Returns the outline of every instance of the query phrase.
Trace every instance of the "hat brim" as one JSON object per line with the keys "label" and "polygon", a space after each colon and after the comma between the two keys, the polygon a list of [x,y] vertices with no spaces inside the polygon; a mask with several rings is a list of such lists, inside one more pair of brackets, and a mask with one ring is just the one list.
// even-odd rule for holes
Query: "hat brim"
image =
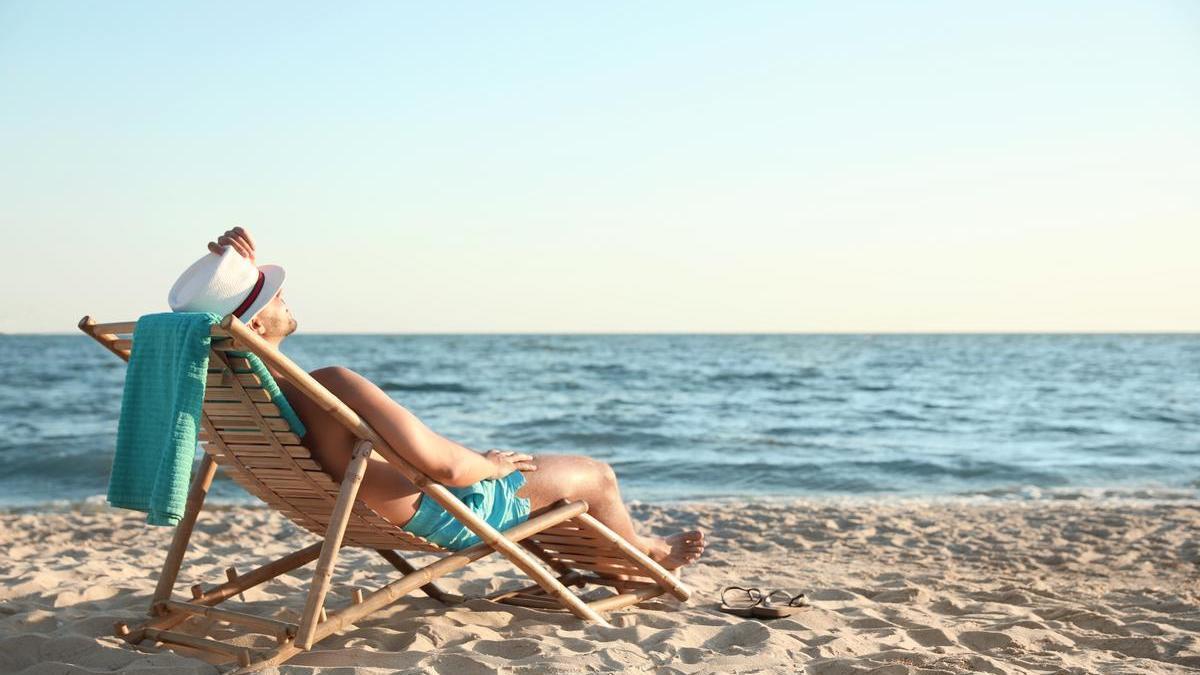
{"label": "hat brim", "polygon": [[285,278],[285,272],[283,268],[277,265],[265,264],[257,267],[264,274],[264,285],[255,301],[242,315],[239,319],[242,323],[248,324],[258,312],[271,302],[282,286]]}

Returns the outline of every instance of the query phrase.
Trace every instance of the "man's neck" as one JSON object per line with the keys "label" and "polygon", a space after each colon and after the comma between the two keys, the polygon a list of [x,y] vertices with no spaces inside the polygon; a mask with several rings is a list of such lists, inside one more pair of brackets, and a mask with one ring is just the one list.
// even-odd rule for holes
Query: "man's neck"
{"label": "man's neck", "polygon": [[[275,367],[268,363],[264,363],[273,378],[277,380],[282,379],[286,379],[286,377],[279,372]],[[273,348],[282,354],[281,346],[282,340],[275,340],[268,338],[263,338]]]}

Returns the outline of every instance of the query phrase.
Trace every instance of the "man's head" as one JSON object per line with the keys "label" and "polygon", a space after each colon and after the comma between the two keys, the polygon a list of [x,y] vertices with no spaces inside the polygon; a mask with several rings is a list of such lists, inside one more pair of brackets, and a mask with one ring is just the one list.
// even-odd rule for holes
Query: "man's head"
{"label": "man's head", "polygon": [[297,327],[297,322],[283,298],[283,293],[281,288],[269,302],[246,323],[248,327],[269,342],[278,347],[285,337],[294,333]]}
{"label": "man's head", "polygon": [[278,346],[285,337],[296,330],[296,322],[282,297],[282,287],[285,277],[284,269],[277,265],[255,265],[248,232],[231,230],[218,240],[221,244],[210,242],[208,252],[184,271],[172,287],[168,295],[168,302],[173,312],[205,312],[226,316],[232,314],[270,343]]}

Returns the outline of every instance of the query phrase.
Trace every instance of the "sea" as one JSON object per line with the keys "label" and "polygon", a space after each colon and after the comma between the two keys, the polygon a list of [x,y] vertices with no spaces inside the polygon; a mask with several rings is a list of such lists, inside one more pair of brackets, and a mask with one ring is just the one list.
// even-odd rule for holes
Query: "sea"
{"label": "sea", "polygon": [[[1200,497],[1200,334],[1010,334],[496,335],[295,335],[285,340],[282,350],[305,369],[339,364],[360,372],[440,434],[479,451],[492,448],[587,455],[612,464],[626,499],[647,502],[838,496],[898,497],[954,495],[1017,499],[1113,494]],[[84,335],[0,335],[0,506],[10,509],[103,500],[114,451],[126,364]],[[254,500],[229,480],[217,479],[211,499],[237,503]]]}

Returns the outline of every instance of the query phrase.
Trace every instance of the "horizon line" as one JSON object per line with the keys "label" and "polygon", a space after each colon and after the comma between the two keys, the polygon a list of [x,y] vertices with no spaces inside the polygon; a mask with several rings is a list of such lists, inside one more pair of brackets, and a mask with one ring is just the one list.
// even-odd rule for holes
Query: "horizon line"
{"label": "horizon line", "polygon": [[[1200,328],[1179,330],[1168,329],[1148,330],[1038,330],[1021,329],[1009,330],[866,330],[794,331],[515,331],[317,331],[297,333],[287,337],[302,336],[544,336],[786,336],[834,336],[839,335],[858,336],[893,335],[902,336],[967,335],[1093,335],[1097,336],[1116,335],[1155,335],[1200,336]],[[79,331],[28,331],[12,332],[0,331],[0,336],[58,336],[77,335],[88,337]]]}

